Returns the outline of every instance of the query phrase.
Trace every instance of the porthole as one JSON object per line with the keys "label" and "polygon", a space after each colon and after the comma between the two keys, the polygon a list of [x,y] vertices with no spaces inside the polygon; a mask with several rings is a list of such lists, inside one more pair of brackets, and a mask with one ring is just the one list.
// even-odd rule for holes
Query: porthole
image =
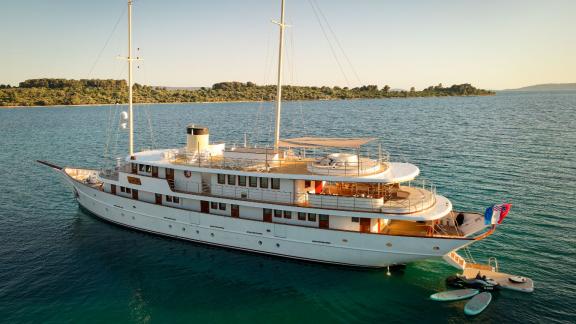
{"label": "porthole", "polygon": [[214,237],[214,233],[211,233],[211,236]]}
{"label": "porthole", "polygon": [[133,204],[133,208],[136,208],[135,204],[134,206]]}
{"label": "porthole", "polygon": [[199,234],[199,230],[196,230],[196,234]]}
{"label": "porthole", "polygon": [[437,246],[433,247],[433,250],[439,250],[439,248],[440,247]]}
{"label": "porthole", "polygon": [[132,216],[133,221],[135,218],[135,216]]}
{"label": "porthole", "polygon": [[280,244],[278,243],[276,243],[276,247],[279,248],[280,246]]}
{"label": "porthole", "polygon": [[271,230],[269,229],[266,230],[267,232],[271,232]]}
{"label": "porthole", "polygon": [[392,243],[389,242],[387,243],[386,244],[387,247],[392,247]]}
{"label": "porthole", "polygon": [[182,231],[186,231],[187,230],[183,227],[182,226]]}
{"label": "porthole", "polygon": [[258,241],[258,244],[261,245],[262,245],[262,241]]}
{"label": "porthole", "polygon": [[170,228],[172,228],[172,225],[170,224],[167,226]]}
{"label": "porthole", "polygon": [[349,241],[346,239],[342,239],[342,242],[346,243]]}

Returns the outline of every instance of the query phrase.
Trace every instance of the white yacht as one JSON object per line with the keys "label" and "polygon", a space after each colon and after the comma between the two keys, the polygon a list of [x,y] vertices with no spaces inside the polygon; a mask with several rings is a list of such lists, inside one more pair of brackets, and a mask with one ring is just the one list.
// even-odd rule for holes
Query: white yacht
{"label": "white yacht", "polygon": [[[284,4],[282,0],[278,65],[275,138],[273,147],[232,146],[210,142],[209,127],[191,124],[181,132],[188,142],[185,147],[137,152],[133,152],[132,63],[136,58],[132,56],[131,27],[129,31],[128,73],[129,97],[127,121],[129,134],[128,154],[122,164],[107,170],[61,167],[45,162],[41,162],[60,172],[72,186],[79,205],[97,217],[118,225],[141,231],[199,243],[290,258],[350,266],[377,268],[429,258],[442,257],[456,265],[465,261],[454,252],[491,234],[496,226],[485,224],[484,214],[455,211],[449,199],[436,193],[434,186],[418,179],[419,169],[413,164],[390,161],[373,138],[280,138],[282,51],[284,32]],[[128,1],[128,17],[130,26],[132,1]]]}

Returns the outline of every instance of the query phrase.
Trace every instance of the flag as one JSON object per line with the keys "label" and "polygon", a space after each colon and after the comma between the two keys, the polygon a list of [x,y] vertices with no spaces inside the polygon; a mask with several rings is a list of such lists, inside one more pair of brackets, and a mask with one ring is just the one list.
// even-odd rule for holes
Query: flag
{"label": "flag", "polygon": [[485,214],[485,223],[486,225],[495,224],[500,224],[506,216],[511,208],[511,204],[503,203],[505,204],[494,205],[486,209]]}

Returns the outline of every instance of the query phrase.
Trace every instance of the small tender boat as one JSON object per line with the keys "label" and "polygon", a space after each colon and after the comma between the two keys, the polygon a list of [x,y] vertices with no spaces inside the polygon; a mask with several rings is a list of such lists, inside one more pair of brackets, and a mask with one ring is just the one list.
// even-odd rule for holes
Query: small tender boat
{"label": "small tender boat", "polygon": [[473,297],[470,301],[467,302],[464,308],[464,313],[471,316],[480,314],[490,303],[492,299],[492,295],[488,292],[482,292]]}
{"label": "small tender boat", "polygon": [[458,290],[454,290],[441,292],[433,294],[429,297],[433,300],[438,301],[453,301],[465,299],[472,297],[478,294],[480,290],[474,289],[460,289]]}
{"label": "small tender boat", "polygon": [[508,278],[510,282],[517,283],[525,283],[527,282],[527,278],[520,276],[513,276]]}

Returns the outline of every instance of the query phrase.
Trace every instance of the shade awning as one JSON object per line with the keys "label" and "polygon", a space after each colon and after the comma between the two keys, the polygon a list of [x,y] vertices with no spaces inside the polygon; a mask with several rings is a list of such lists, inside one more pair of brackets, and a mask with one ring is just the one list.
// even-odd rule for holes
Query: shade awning
{"label": "shade awning", "polygon": [[375,138],[327,138],[305,137],[300,138],[284,139],[279,140],[279,147],[293,147],[308,148],[325,147],[348,148],[358,148],[363,145],[375,140]]}

